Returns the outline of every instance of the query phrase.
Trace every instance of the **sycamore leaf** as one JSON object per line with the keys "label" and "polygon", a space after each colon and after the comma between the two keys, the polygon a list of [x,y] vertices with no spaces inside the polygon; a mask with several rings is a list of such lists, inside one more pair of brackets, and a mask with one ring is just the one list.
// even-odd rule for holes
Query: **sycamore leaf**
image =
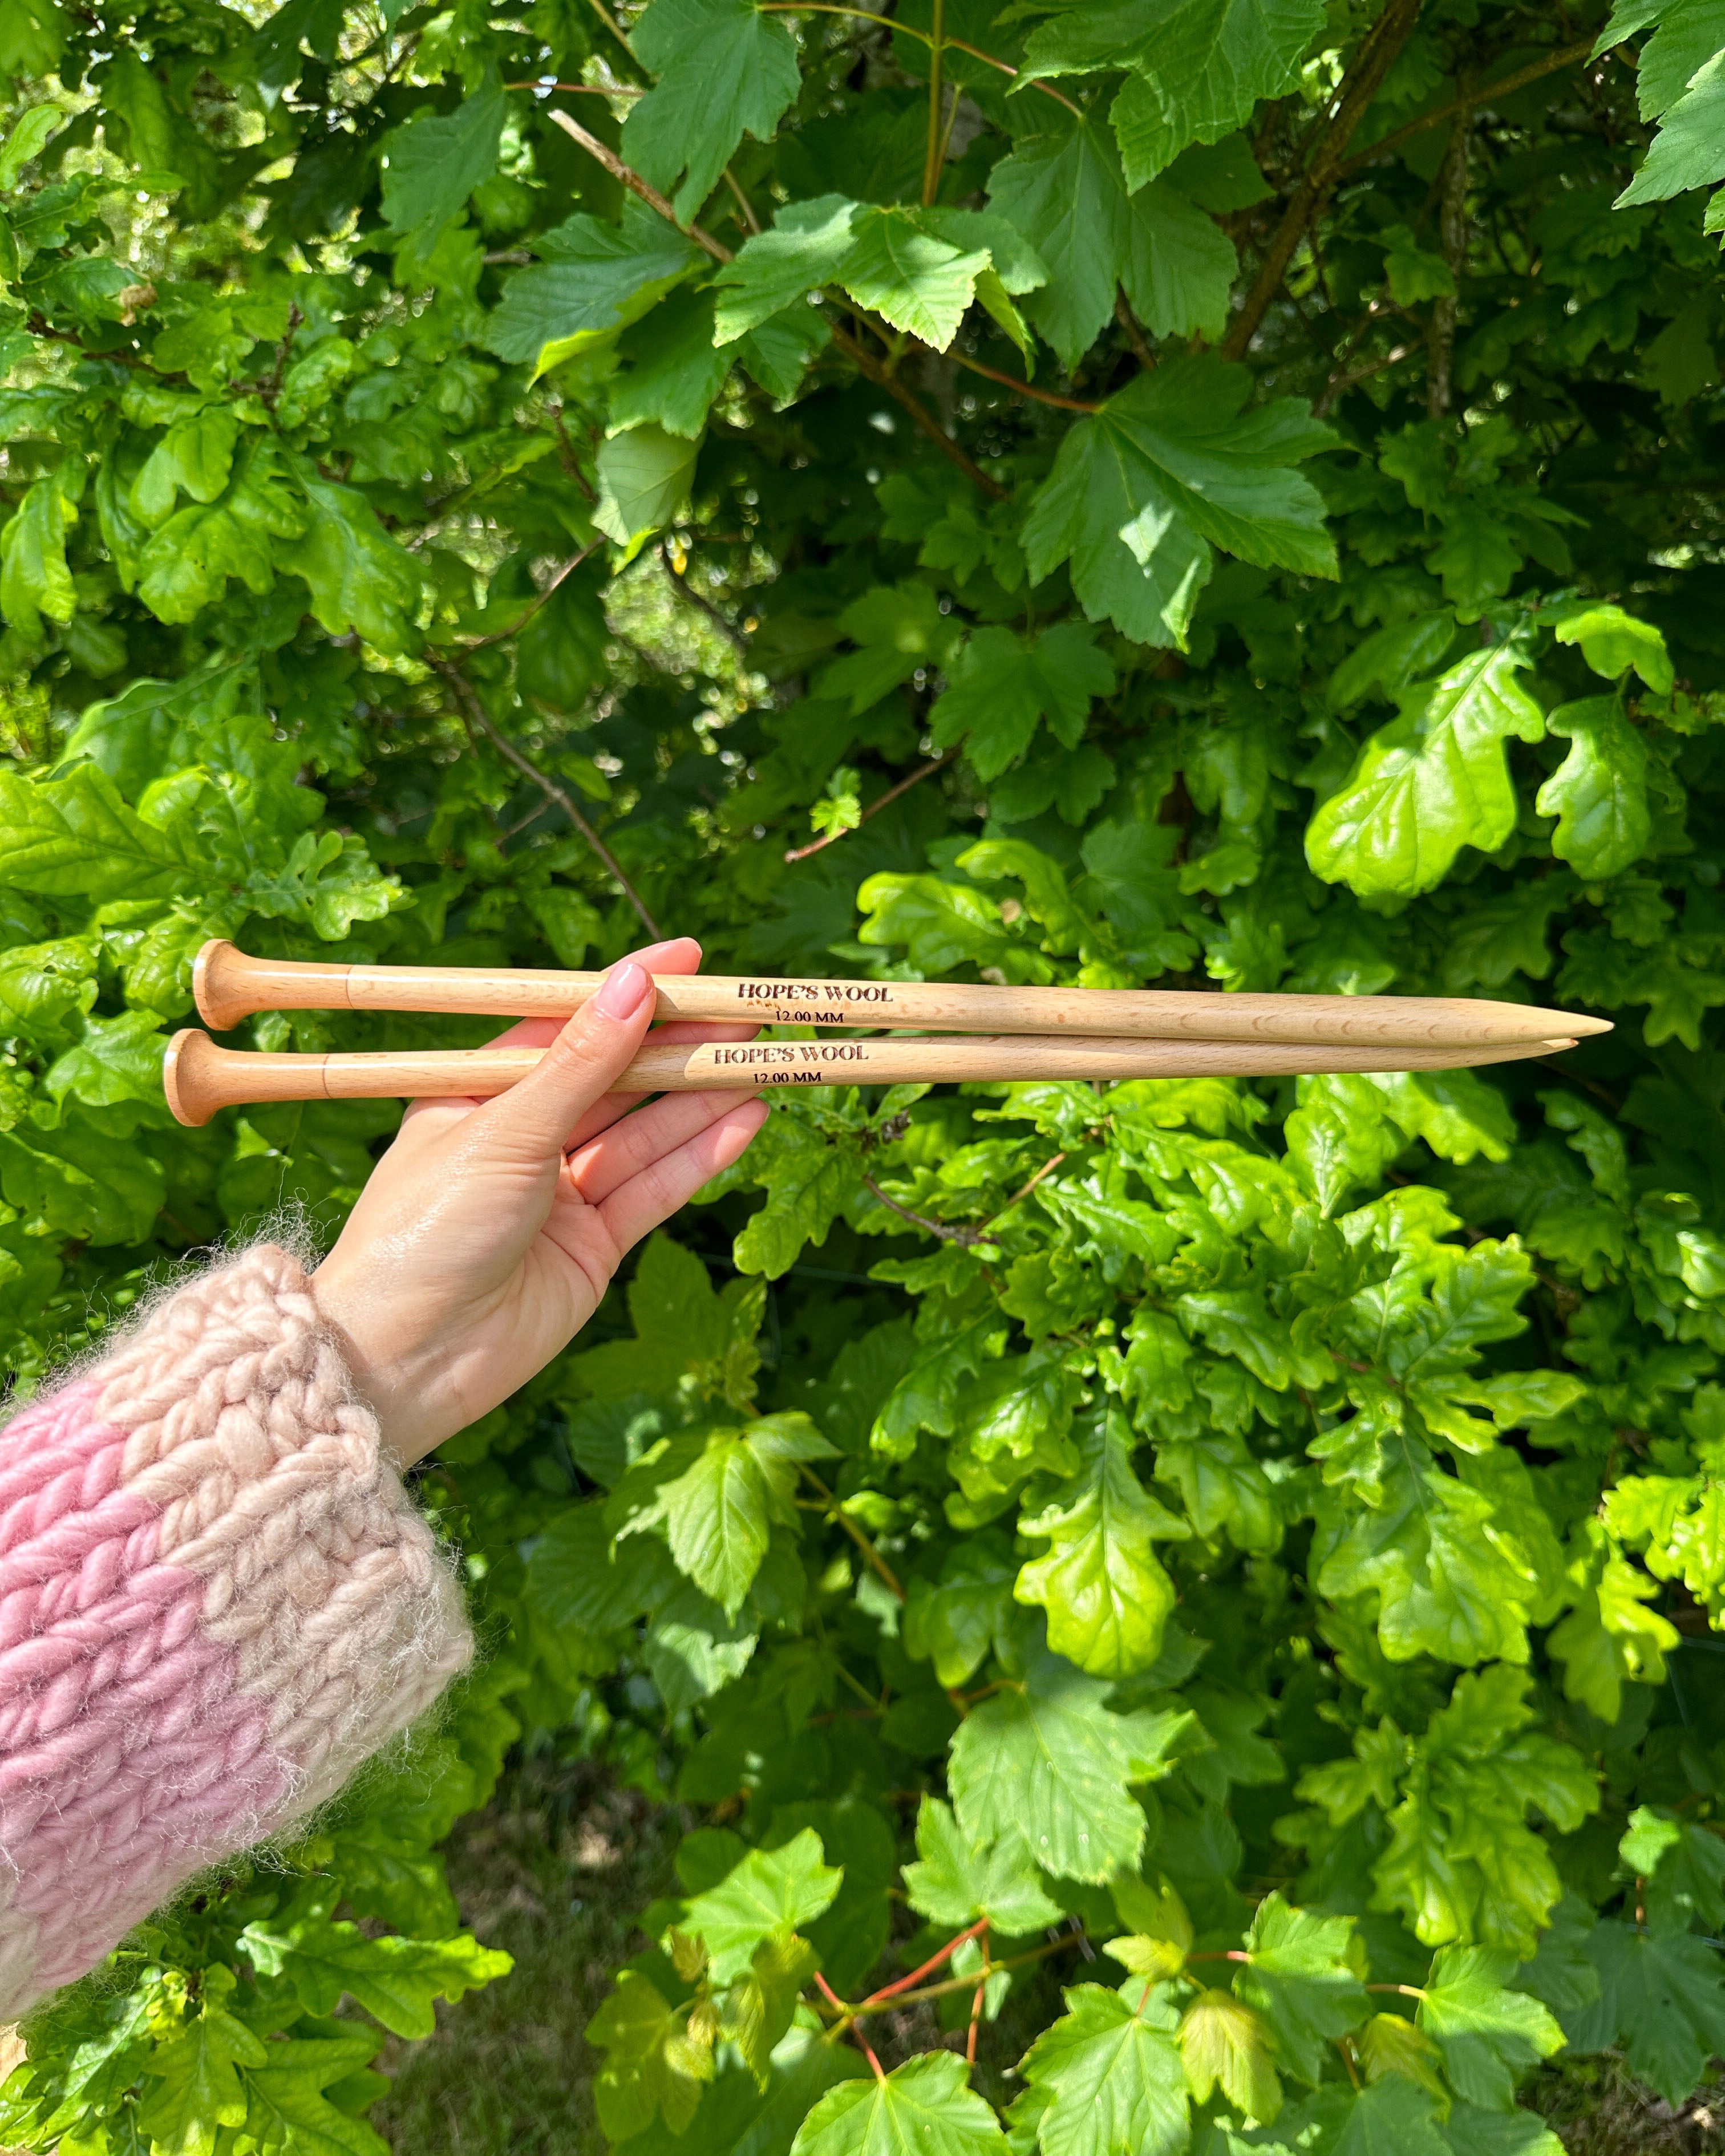
{"label": "sycamore leaf", "polygon": [[596,2104],[605,2133],[615,2143],[645,2130],[661,2112],[674,2134],[684,2132],[694,2115],[711,2071],[711,2056],[690,2044],[682,2033],[683,2022],[648,1978],[627,1968],[618,1977],[616,1987],[587,2025],[586,2040],[607,2055],[593,2083]]}
{"label": "sycamore leaf", "polygon": [[1274,1892],[1260,1905],[1245,1942],[1247,1961],[1233,1982],[1235,1995],[1262,2014],[1276,2050],[1294,2072],[1310,2083],[1319,2082],[1330,2046],[1366,2017],[1368,1999],[1354,1964],[1353,1928],[1348,1917],[1322,1916],[1290,1906]]}
{"label": "sycamore leaf", "polygon": [[1513,2106],[1515,2087],[1527,2069],[1563,2047],[1564,2032],[1543,2005],[1527,1994],[1508,1988],[1517,1965],[1514,1953],[1488,1948],[1450,1948],[1438,1953],[1416,2010],[1418,2026],[1437,2041],[1448,2081],[1458,2097],[1484,2108],[1505,2112]]}
{"label": "sycamore leaf", "polygon": [[1105,5],[1065,14],[1038,28],[1026,46],[1024,80],[1125,66],[1132,69],[1111,115],[1131,185],[1136,188],[1167,167],[1189,142],[1214,143],[1249,119],[1257,100],[1281,96],[1293,86],[1306,49],[1325,21],[1320,0],[1114,0]]}
{"label": "sycamore leaf", "polygon": [[[1018,2069],[1031,2089],[1047,2101],[1038,2126],[1038,2143],[1044,2156],[1173,2156],[1186,2147],[1189,2132],[1186,2076],[1179,2048],[1172,2034],[1174,2017],[1152,1992],[1136,2011],[1127,1997],[1088,1983],[1063,1992],[1067,2014],[1039,2035]],[[1150,1990],[1134,1977],[1126,1989],[1137,1997]]]}
{"label": "sycamore leaf", "polygon": [[650,1498],[619,1531],[619,1539],[649,1528],[662,1534],[679,1568],[734,1620],[766,1556],[773,1523],[798,1532],[801,1524],[793,1502],[798,1462],[834,1457],[834,1450],[805,1414],[793,1412],[712,1432],[688,1469],[656,1487]]}
{"label": "sycamore leaf", "polygon": [[1402,692],[1399,716],[1367,740],[1347,780],[1317,809],[1307,834],[1307,858],[1315,873],[1331,882],[1343,881],[1361,897],[1410,896],[1432,889],[1443,880],[1464,844],[1489,853],[1502,844],[1515,826],[1516,798],[1507,766],[1504,744],[1512,737],[1534,742],[1544,732],[1543,715],[1515,675],[1529,660],[1519,645],[1504,642],[1470,654],[1441,676]]}
{"label": "sycamore leaf", "polygon": [[1645,851],[1652,834],[1652,817],[1647,798],[1648,753],[1645,743],[1615,697],[1600,697],[1564,705],[1547,716],[1547,730],[1572,744],[1563,762],[1540,788],[1535,803],[1539,814],[1560,819],[1551,841],[1553,853],[1590,880],[1607,878],[1628,867]]}
{"label": "sycamore leaf", "polygon": [[944,352],[975,295],[977,278],[991,265],[988,250],[964,253],[922,229],[912,216],[895,209],[874,209],[860,213],[853,228],[852,244],[837,275],[857,304],[879,313],[893,326]]}
{"label": "sycamore leaf", "polygon": [[1329,2147],[1329,2156],[1456,2156],[1435,2122],[1440,2102],[1428,2091],[1399,2075],[1389,2075],[1366,2087],[1341,2113],[1343,2122],[1339,2133]]}
{"label": "sycamore leaf", "polygon": [[1717,51],[1694,74],[1685,94],[1665,111],[1661,126],[1635,177],[1615,200],[1615,208],[1657,201],[1725,177],[1725,51]]}
{"label": "sycamore leaf", "polygon": [[799,87],[797,44],[785,24],[747,0],[655,0],[630,33],[634,56],[657,78],[655,86],[631,105],[623,134],[623,158],[655,187],[671,194],[680,223],[694,222],[746,132],[768,142]]}
{"label": "sycamore leaf", "polygon": [[732,263],[721,268],[712,281],[718,292],[714,336],[721,344],[732,342],[835,278],[851,247],[853,230],[861,207],[844,197],[830,194],[782,206],[770,230],[749,237]]}
{"label": "sycamore leaf", "polygon": [[1010,1828],[987,1844],[973,1845],[946,1804],[924,1794],[916,1824],[919,1861],[904,1866],[905,1887],[911,1906],[933,1922],[959,1931],[984,1915],[995,1932],[1009,1938],[1043,1929],[1060,1921],[1060,1910],[1044,1891],[1021,1834]]}
{"label": "sycamore leaf", "polygon": [[536,376],[644,316],[703,259],[673,227],[629,197],[619,228],[579,212],[534,242],[539,264],[517,272],[506,282],[501,303],[488,320],[485,339],[490,349],[508,360],[533,362]]}
{"label": "sycamore leaf", "polygon": [[714,1984],[727,1984],[749,1970],[761,1942],[803,1929],[831,1904],[842,1883],[843,1871],[824,1863],[821,1836],[807,1826],[782,1846],[773,1851],[752,1850],[718,1883],[690,1900],[676,1927],[685,1937],[704,1942]]}
{"label": "sycamore leaf", "polygon": [[1178,1711],[1112,1713],[1103,1706],[1110,1688],[1050,1655],[1039,1659],[1024,1679],[973,1709],[952,1741],[948,1778],[957,1820],[973,1844],[986,1844],[1009,1832],[1022,1835],[1036,1863],[1056,1876],[1101,1881],[1113,1871],[1136,1868],[1145,1836],[1144,1812],[1128,1793],[1132,1785],[1170,1772],[1178,1741],[1195,1726],[1193,1716]]}
{"label": "sycamore leaf", "polygon": [[790,2156],[1005,2156],[1006,2142],[991,2107],[968,2087],[968,2071],[963,2059],[938,2050],[913,2057],[881,2080],[855,2081],[829,2090],[820,2098],[797,2132]]}
{"label": "sycamore leaf", "polygon": [[1445,2102],[1450,2094],[1441,2076],[1441,2056],[1436,2045],[1412,2021],[1397,2014],[1382,2013],[1374,2015],[1353,2035],[1357,2053],[1368,2083],[1394,2074],[1407,2079]]}
{"label": "sycamore leaf", "polygon": [[700,437],[710,408],[724,384],[734,353],[713,345],[714,303],[711,293],[675,290],[623,339],[623,352],[634,362],[613,380],[608,411],[612,434],[649,424],[690,440]]}
{"label": "sycamore leaf", "polygon": [[1266,2025],[1260,2015],[1228,1992],[1212,1989],[1202,1991],[1186,2010],[1178,2030],[1178,2043],[1187,2082],[1195,2102],[1204,2103],[1217,2086],[1229,2102],[1252,2118],[1266,2123],[1273,2120],[1282,2106],[1281,2087],[1271,2057]]}
{"label": "sycamore leaf", "polygon": [[1045,268],[1045,279],[1024,301],[1024,311],[1070,370],[1076,366],[1111,315],[1120,286],[1141,320],[1157,336],[1219,335],[1237,263],[1232,244],[1213,221],[1168,183],[1129,193],[1114,144],[1095,118],[1079,117],[1060,131],[1020,138],[1012,153],[995,164],[988,182],[991,204],[1029,244]]}
{"label": "sycamore leaf", "polygon": [[446,225],[461,212],[473,190],[495,172],[508,104],[494,66],[476,93],[465,99],[451,114],[417,118],[385,136],[382,149],[382,209],[393,233],[414,236],[425,252]]}
{"label": "sycamore leaf", "polygon": [[1019,1520],[1020,1534],[1050,1544],[1045,1554],[1022,1567],[1014,1591],[1018,1601],[1046,1609],[1050,1646],[1093,1676],[1121,1679],[1152,1666],[1160,1651],[1165,1620],[1175,1601],[1173,1585],[1154,1553],[1153,1538],[1190,1531],[1145,1492],[1130,1462],[1134,1436],[1125,1416],[1117,1409],[1093,1422],[1079,1435],[1085,1464],[1040,1512]]}
{"label": "sycamore leaf", "polygon": [[967,737],[967,759],[984,782],[993,779],[1023,756],[1042,720],[1066,749],[1079,746],[1093,698],[1111,693],[1116,683],[1113,666],[1095,647],[1095,633],[1080,623],[1057,624],[1027,644],[1005,627],[983,628],[972,635],[948,670],[948,685],[929,714],[929,730],[937,747],[949,747]]}
{"label": "sycamore leaf", "polygon": [[601,493],[593,512],[593,522],[632,558],[652,533],[670,521],[688,495],[700,445],[650,424],[609,438],[600,448],[596,462]]}
{"label": "sycamore leaf", "polygon": [[1570,2048],[1585,2054],[1620,2046],[1628,2069],[1675,2106],[1681,2104],[1699,2084],[1712,2057],[1725,2050],[1725,1968],[1716,1948],[1694,1933],[1640,1933],[1627,1922],[1604,1920],[1594,1928],[1588,1950],[1599,1974],[1599,1996],[1563,2017]]}
{"label": "sycamore leaf", "polygon": [[1214,544],[1250,562],[1332,577],[1336,562],[1316,490],[1287,466],[1331,445],[1333,438],[1298,399],[1285,398],[1250,412],[1242,410],[1250,380],[1244,369],[1208,358],[1176,358],[1138,377],[1092,417],[1076,423],[1063,439],[1050,477],[1034,498],[1024,537],[1032,578],[1038,581],[1070,557],[1074,585],[1090,619],[1111,618],[1127,634],[1148,644],[1183,644],[1198,593],[1211,573]]}
{"label": "sycamore leaf", "polygon": [[801,1990],[813,1975],[819,1957],[809,1941],[780,1933],[764,1938],[753,1952],[747,1972],[737,1979],[724,1998],[723,2027],[737,2045],[761,2090],[770,2084],[772,2053],[789,2029]]}

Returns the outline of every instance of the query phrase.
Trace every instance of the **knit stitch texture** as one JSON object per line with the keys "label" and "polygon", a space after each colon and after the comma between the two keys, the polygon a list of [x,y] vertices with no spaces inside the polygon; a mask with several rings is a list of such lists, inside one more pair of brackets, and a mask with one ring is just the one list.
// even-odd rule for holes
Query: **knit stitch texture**
{"label": "knit stitch texture", "polygon": [[196,1278],[155,1308],[128,1339],[77,1381],[36,1400],[0,1432],[0,2022],[93,1966],[137,1922],[209,1864],[282,1830],[334,1793],[362,1760],[425,1711],[469,1658],[472,1645],[452,1572],[388,1461],[294,1256],[267,1245]]}

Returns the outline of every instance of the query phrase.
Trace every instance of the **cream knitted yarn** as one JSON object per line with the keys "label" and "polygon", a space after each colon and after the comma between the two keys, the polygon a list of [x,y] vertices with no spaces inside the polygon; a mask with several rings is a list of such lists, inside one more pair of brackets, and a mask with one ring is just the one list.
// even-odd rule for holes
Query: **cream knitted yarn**
{"label": "cream knitted yarn", "polygon": [[0,1434],[0,2019],[87,1967],[152,1907],[212,1861],[284,1827],[335,1791],[361,1760],[424,1712],[472,1650],[452,1571],[380,1451],[375,1420],[354,1394],[296,1259],[264,1245],[196,1278],[151,1311],[135,1332],[77,1383],[37,1401]]}

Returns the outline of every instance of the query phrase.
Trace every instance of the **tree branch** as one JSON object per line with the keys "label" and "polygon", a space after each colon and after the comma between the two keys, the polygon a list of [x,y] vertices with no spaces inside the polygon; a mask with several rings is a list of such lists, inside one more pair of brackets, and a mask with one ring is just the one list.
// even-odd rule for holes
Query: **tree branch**
{"label": "tree branch", "polygon": [[615,881],[654,941],[662,941],[662,932],[611,850],[562,786],[538,767],[504,735],[491,719],[466,676],[454,662],[432,654],[429,661],[449,684],[471,725],[476,726],[505,760],[539,787],[547,798],[560,808]]}
{"label": "tree branch", "polygon": [[1224,359],[1239,359],[1245,354],[1278,290],[1304,234],[1339,177],[1348,145],[1413,28],[1421,0],[1393,0],[1365,37],[1342,85],[1339,102],[1276,229],[1240,312],[1235,317],[1220,350]]}
{"label": "tree branch", "polygon": [[[966,452],[890,369],[838,324],[830,324],[833,343],[865,375],[898,402],[929,439],[982,490],[998,501],[1006,499],[1006,490],[983,473]],[[735,259],[733,252],[696,224],[681,225],[670,201],[617,157],[616,153],[566,113],[552,110],[547,116],[621,183],[719,263],[728,264]]]}
{"label": "tree branch", "polygon": [[1343,176],[1399,147],[1404,141],[1426,130],[1481,105],[1487,105],[1553,73],[1585,59],[1593,49],[1593,39],[1584,38],[1560,48],[1543,59],[1414,120],[1343,161],[1338,172]]}
{"label": "tree branch", "polygon": [[[932,773],[951,761],[954,752],[947,751],[930,760],[870,804],[860,814],[858,828]],[[845,829],[828,834],[806,846],[788,851],[783,857],[788,865],[814,855],[849,834]]]}
{"label": "tree branch", "polygon": [[508,628],[474,640],[463,647],[465,654],[480,650],[518,634],[556,593],[566,578],[591,555],[602,541],[597,536],[588,546],[562,564],[543,590],[537,593],[519,618]]}

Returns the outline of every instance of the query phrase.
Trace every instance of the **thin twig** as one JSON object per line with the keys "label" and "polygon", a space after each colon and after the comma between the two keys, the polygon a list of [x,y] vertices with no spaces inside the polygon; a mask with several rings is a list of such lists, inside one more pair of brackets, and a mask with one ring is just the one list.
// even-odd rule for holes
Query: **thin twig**
{"label": "thin twig", "polygon": [[727,164],[722,176],[735,198],[744,222],[751,234],[759,234],[762,228],[745,192]]}
{"label": "thin twig", "polygon": [[991,1227],[1036,1188],[1042,1180],[1064,1163],[1068,1155],[1061,1151],[1052,1157],[1036,1170],[1025,1183],[982,1224],[984,1230]]}
{"label": "thin twig", "polygon": [[465,654],[482,649],[516,634],[552,598],[568,576],[587,559],[602,542],[602,536],[596,536],[588,546],[563,563],[542,591],[539,592],[518,619],[509,627],[464,645]]}
{"label": "thin twig", "polygon": [[907,1600],[906,1592],[898,1578],[861,1528],[843,1512],[834,1492],[806,1463],[802,1463],[802,1471],[829,1507],[831,1514],[857,1544],[872,1568],[901,1604]]}
{"label": "thin twig", "polygon": [[1420,133],[1481,105],[1488,105],[1548,74],[1586,58],[1592,50],[1593,40],[1585,38],[1563,48],[1502,79],[1480,88],[1407,124],[1343,162],[1338,170],[1343,176],[1378,158]]}
{"label": "thin twig", "polygon": [[1009,491],[982,471],[963,448],[883,362],[878,359],[839,324],[831,323],[832,343],[846,354],[865,376],[881,388],[906,409],[917,426],[978,488],[998,501],[1007,499]]}
{"label": "thin twig", "polygon": [[726,264],[734,259],[732,252],[696,225],[681,225],[671,202],[624,162],[610,148],[567,114],[550,109],[547,116],[627,188],[714,259]]}
{"label": "thin twig", "polygon": [[1056,408],[1091,415],[1101,409],[1101,404],[1070,398],[1034,387],[952,349],[947,355],[961,367],[1004,386],[1024,398]]}
{"label": "thin twig", "polygon": [[1397,346],[1389,354],[1348,372],[1332,377],[1312,405],[1315,416],[1322,417],[1331,408],[1342,394],[1353,387],[1397,364],[1420,348],[1417,340],[1410,340]]}
{"label": "thin twig", "polygon": [[928,92],[929,107],[922,200],[925,208],[933,205],[941,174],[942,115],[943,72],[944,0],[932,0]]}
{"label": "thin twig", "polygon": [[1157,359],[1142,326],[1122,292],[1117,290],[1115,305],[1116,318],[1121,326],[1135,355],[1146,370],[1153,369]]}
{"label": "thin twig", "polygon": [[740,656],[747,656],[747,644],[744,635],[712,602],[696,591],[674,567],[668,554],[666,542],[660,542],[655,551],[665,571],[679,595],[705,615],[728,640]]}
{"label": "thin twig", "polygon": [[912,1989],[926,1976],[945,1962],[960,1946],[987,1928],[989,1919],[984,1917],[956,1936],[942,1948],[907,1975],[871,1993],[861,2004],[865,2008],[874,2007]]}
{"label": "thin twig", "polygon": [[865,1188],[884,1206],[911,1224],[942,1240],[969,1248],[986,1239],[982,1229],[973,1226],[942,1224],[914,1212],[887,1195],[873,1178],[865,1173],[861,1179]]}
{"label": "thin twig", "polygon": [[[932,759],[861,811],[856,828],[879,813],[923,779],[950,762],[956,752],[949,750]],[[816,854],[849,834],[845,829],[829,833],[805,846],[786,852],[784,859],[788,865]]]}
{"label": "thin twig", "polygon": [[1225,359],[1243,357],[1278,290],[1303,236],[1338,178],[1348,145],[1413,29],[1421,0],[1394,0],[1363,38],[1343,81],[1335,110],[1273,236],[1245,303],[1230,326],[1220,351]]}
{"label": "thin twig", "polygon": [[878,2058],[857,2026],[855,2015],[846,2009],[833,1991],[824,1974],[817,1970],[814,1981],[828,2000],[840,2011],[841,2019],[830,2033],[834,2035],[849,2030],[868,2060],[879,2082],[884,2083],[886,2077]]}
{"label": "thin twig", "polygon": [[476,726],[505,760],[538,786],[549,800],[559,806],[616,882],[653,940],[662,941],[662,932],[614,855],[565,789],[519,750],[496,726],[466,677],[454,662],[432,654],[430,662],[450,685],[470,722]]}
{"label": "thin twig", "polygon": [[[827,3],[829,0],[760,0],[757,13],[822,13],[874,22],[932,48],[935,41],[930,34],[901,20],[859,8]],[[1009,77],[1016,77],[1020,70],[1000,58],[961,39],[943,36],[941,43],[983,62]],[[1081,109],[1050,84],[1037,79],[1029,86],[1054,99],[1068,110],[1081,117]]]}

